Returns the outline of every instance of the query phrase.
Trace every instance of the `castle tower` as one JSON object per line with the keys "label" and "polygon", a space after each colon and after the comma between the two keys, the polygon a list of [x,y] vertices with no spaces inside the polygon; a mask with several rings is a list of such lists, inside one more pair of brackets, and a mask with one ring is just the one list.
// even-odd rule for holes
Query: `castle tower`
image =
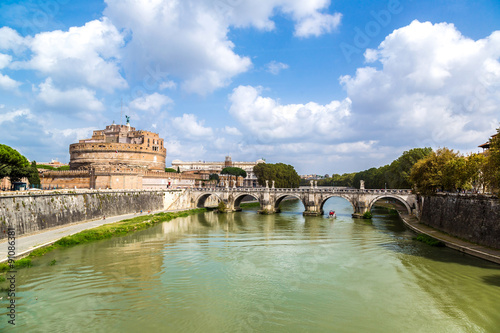
{"label": "castle tower", "polygon": [[225,159],[224,167],[232,167],[233,165],[232,161],[231,156],[226,156]]}

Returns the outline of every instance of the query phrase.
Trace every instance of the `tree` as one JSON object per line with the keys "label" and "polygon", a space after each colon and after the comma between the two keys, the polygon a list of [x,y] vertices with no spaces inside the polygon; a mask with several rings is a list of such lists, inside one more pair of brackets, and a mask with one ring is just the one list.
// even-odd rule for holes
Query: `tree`
{"label": "tree", "polygon": [[432,148],[427,147],[425,148],[415,148],[405,152],[397,159],[391,163],[385,173],[386,182],[389,188],[411,188],[411,184],[410,177],[411,170],[414,164],[420,160],[426,157],[432,152]]}
{"label": "tree", "polygon": [[495,193],[500,191],[500,128],[499,128],[496,135],[491,138],[490,142],[490,146],[489,150],[485,153],[484,174],[487,186],[491,191]]}
{"label": "tree", "polygon": [[265,187],[266,179],[270,185],[274,179],[275,183],[275,187],[280,188],[294,188],[299,187],[300,181],[300,177],[295,170],[293,166],[281,163],[273,164],[268,164],[260,163],[255,165],[253,170],[257,178],[260,185]]}
{"label": "tree", "polygon": [[172,168],[165,168],[165,172],[177,173],[176,172],[178,171],[176,169]]}
{"label": "tree", "polygon": [[33,161],[31,164],[28,179],[28,181],[30,185],[35,185],[39,186],[40,184],[40,180],[38,171],[36,161]]}
{"label": "tree", "polygon": [[0,178],[7,177],[16,177],[22,175],[19,179],[27,176],[22,174],[27,171],[25,169],[29,167],[29,163],[27,159],[22,155],[14,149],[6,145],[0,144]]}
{"label": "tree", "polygon": [[180,173],[180,167],[178,165],[177,169],[177,173]]}
{"label": "tree", "polygon": [[218,182],[219,182],[220,179],[218,174],[214,173],[209,175],[209,180],[214,180]]}
{"label": "tree", "polygon": [[431,153],[425,158],[417,162],[413,167],[410,174],[410,180],[418,191],[425,195],[435,193],[437,189],[448,191],[453,191],[463,185],[465,177],[462,174],[464,167],[464,163],[458,153],[445,147]]}
{"label": "tree", "polygon": [[225,174],[235,176],[237,177],[240,176],[244,178],[248,177],[246,171],[240,168],[236,167],[225,167],[221,172],[221,174]]}

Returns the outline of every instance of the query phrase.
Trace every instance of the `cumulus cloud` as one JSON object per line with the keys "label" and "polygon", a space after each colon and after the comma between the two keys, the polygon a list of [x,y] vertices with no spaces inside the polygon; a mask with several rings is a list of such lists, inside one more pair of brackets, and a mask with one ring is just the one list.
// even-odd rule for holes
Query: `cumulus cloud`
{"label": "cumulus cloud", "polygon": [[49,78],[39,85],[39,90],[38,99],[48,106],[57,109],[70,113],[74,110],[79,111],[102,111],[105,109],[103,103],[95,97],[96,92],[83,87],[64,90],[60,90],[55,87],[54,86],[51,78]]}
{"label": "cumulus cloud", "polygon": [[296,26],[295,35],[299,37],[308,37],[313,36],[317,37],[323,34],[332,32],[340,23],[342,15],[339,13],[332,15],[315,12],[315,13],[300,19]]}
{"label": "cumulus cloud", "polygon": [[243,134],[235,127],[225,126],[225,128],[223,130],[225,133],[234,136],[240,136]]}
{"label": "cumulus cloud", "polygon": [[249,69],[251,62],[249,58],[239,56],[233,52],[234,45],[227,37],[228,26],[219,20],[214,14],[212,2],[198,1],[189,1],[159,0],[146,2],[137,0],[126,1],[108,0],[105,13],[119,29],[126,29],[131,32],[131,39],[125,48],[127,59],[128,70],[140,78],[150,75],[147,70],[148,66],[152,63],[156,64],[161,72],[157,74],[158,80],[162,80],[168,75],[173,75],[182,79],[182,86],[186,91],[204,94],[211,92],[215,89],[227,85],[232,77]]}
{"label": "cumulus cloud", "polygon": [[272,61],[266,65],[266,67],[267,71],[274,75],[278,75],[281,70],[288,69],[289,67],[289,65],[280,62],[274,61]]}
{"label": "cumulus cloud", "polygon": [[175,129],[176,133],[183,137],[187,138],[196,139],[206,139],[212,137],[213,133],[212,128],[208,127],[204,127],[204,121],[199,121],[195,115],[191,114],[183,114],[183,117],[177,117],[172,120],[172,125]]}
{"label": "cumulus cloud", "polygon": [[278,11],[291,17],[295,24],[295,30],[294,35],[298,37],[307,37],[316,36],[333,31],[340,24],[341,18],[341,13],[336,13],[332,15],[324,12],[330,5],[330,0],[315,0],[311,1],[295,0],[240,0],[232,3],[235,5],[218,6],[219,12],[223,14],[228,20],[231,25],[239,27],[253,26],[262,30],[271,30],[275,29],[275,23],[271,19]]}
{"label": "cumulus cloud", "polygon": [[252,64],[250,58],[235,53],[233,42],[227,37],[230,27],[254,27],[264,30],[274,29],[274,22],[270,19],[279,12],[296,22],[295,35],[301,37],[318,36],[332,31],[340,22],[340,14],[331,15],[323,12],[331,5],[329,0],[304,1],[300,0],[244,0],[227,2],[207,0],[160,0],[148,1],[132,0],[125,2],[118,0],[106,0],[107,6],[105,13],[118,28],[129,32],[130,40],[125,47],[127,71],[133,73],[137,79],[149,78],[151,74],[150,65],[154,64],[160,68],[160,72],[156,73],[155,79],[162,89],[166,86],[162,81],[169,75],[180,79],[180,86],[186,91],[204,95],[212,92],[218,88],[227,86],[233,77],[250,69]]}
{"label": "cumulus cloud", "polygon": [[22,84],[6,75],[0,74],[0,89],[9,90],[15,90]]}
{"label": "cumulus cloud", "polygon": [[18,32],[11,28],[7,27],[2,27],[0,30],[0,50],[11,50],[17,53],[25,49],[26,47],[27,41],[29,41],[29,37],[28,39],[23,38]]}
{"label": "cumulus cloud", "polygon": [[238,86],[229,97],[231,105],[229,111],[240,123],[247,130],[264,142],[287,139],[288,140],[314,140],[320,137],[324,139],[332,139],[341,137],[345,132],[345,126],[349,120],[351,104],[351,100],[333,101],[325,106],[312,102],[305,104],[294,104],[282,105],[278,100],[261,96],[262,89],[249,86]]}
{"label": "cumulus cloud", "polygon": [[494,32],[488,37],[476,41],[462,35],[453,24],[412,21],[410,25],[396,30],[385,38],[376,50],[366,50],[365,55],[366,62],[381,65],[379,69],[370,66],[358,68],[354,76],[347,75],[340,78],[340,82],[345,88],[352,103],[353,112],[357,121],[368,118],[373,122],[371,131],[383,140],[393,140],[394,136],[401,138],[399,144],[442,146],[446,145],[456,147],[474,147],[493,133],[499,121],[498,106],[500,99],[500,31]]}
{"label": "cumulus cloud", "polygon": [[127,84],[121,75],[119,66],[120,50],[124,43],[123,37],[107,18],[89,22],[81,27],[72,27],[67,31],[59,31],[42,32],[32,37],[27,37],[22,40],[13,37],[13,43],[6,43],[12,49],[16,43],[28,46],[32,54],[31,58],[26,61],[14,61],[10,67],[14,69],[33,69],[50,76],[59,83],[73,83],[84,84],[110,92],[115,89],[126,88]]}
{"label": "cumulus cloud", "polygon": [[0,52],[0,69],[2,69],[6,67],[11,61],[13,57],[7,54],[1,54]]}
{"label": "cumulus cloud", "polygon": [[30,119],[32,116],[31,111],[28,109],[17,109],[19,110],[15,110],[8,112],[0,114],[0,125],[1,125],[5,122],[9,122],[19,117],[22,117]]}
{"label": "cumulus cloud", "polygon": [[132,101],[129,105],[130,108],[142,111],[149,111],[153,113],[159,112],[163,107],[169,104],[173,103],[172,99],[167,96],[155,92],[155,93],[137,98]]}

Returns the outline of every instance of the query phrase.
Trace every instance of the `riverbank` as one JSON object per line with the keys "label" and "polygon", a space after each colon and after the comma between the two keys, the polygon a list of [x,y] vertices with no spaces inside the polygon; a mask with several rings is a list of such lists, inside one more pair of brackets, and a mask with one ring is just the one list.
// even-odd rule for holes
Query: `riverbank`
{"label": "riverbank", "polygon": [[488,248],[487,247],[471,243],[452,236],[423,224],[418,221],[417,217],[404,214],[398,210],[399,216],[408,228],[418,234],[423,234],[442,242],[446,247],[486,260],[499,264],[500,264],[500,251]]}

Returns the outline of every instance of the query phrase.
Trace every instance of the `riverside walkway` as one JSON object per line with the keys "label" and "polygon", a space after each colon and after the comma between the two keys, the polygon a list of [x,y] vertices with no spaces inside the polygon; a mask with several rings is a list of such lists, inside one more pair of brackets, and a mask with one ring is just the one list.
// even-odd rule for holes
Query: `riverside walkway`
{"label": "riverside walkway", "polygon": [[500,251],[465,241],[452,236],[420,223],[416,217],[401,213],[401,211],[398,211],[400,216],[407,227],[413,231],[420,234],[425,234],[443,242],[448,247],[479,258],[500,264]]}
{"label": "riverside walkway", "polygon": [[[15,239],[16,254],[16,258],[26,255],[35,249],[49,245],[66,236],[72,235],[85,230],[94,228],[102,225],[116,222],[141,215],[139,212],[134,214],[128,214],[109,217],[102,219],[83,222],[79,222],[59,227],[47,229],[31,235],[24,235]],[[7,239],[3,239],[0,243],[0,263],[8,261],[8,246]],[[157,210],[159,211],[143,212],[142,215],[148,215],[163,212],[171,212],[182,211],[180,210]]]}

